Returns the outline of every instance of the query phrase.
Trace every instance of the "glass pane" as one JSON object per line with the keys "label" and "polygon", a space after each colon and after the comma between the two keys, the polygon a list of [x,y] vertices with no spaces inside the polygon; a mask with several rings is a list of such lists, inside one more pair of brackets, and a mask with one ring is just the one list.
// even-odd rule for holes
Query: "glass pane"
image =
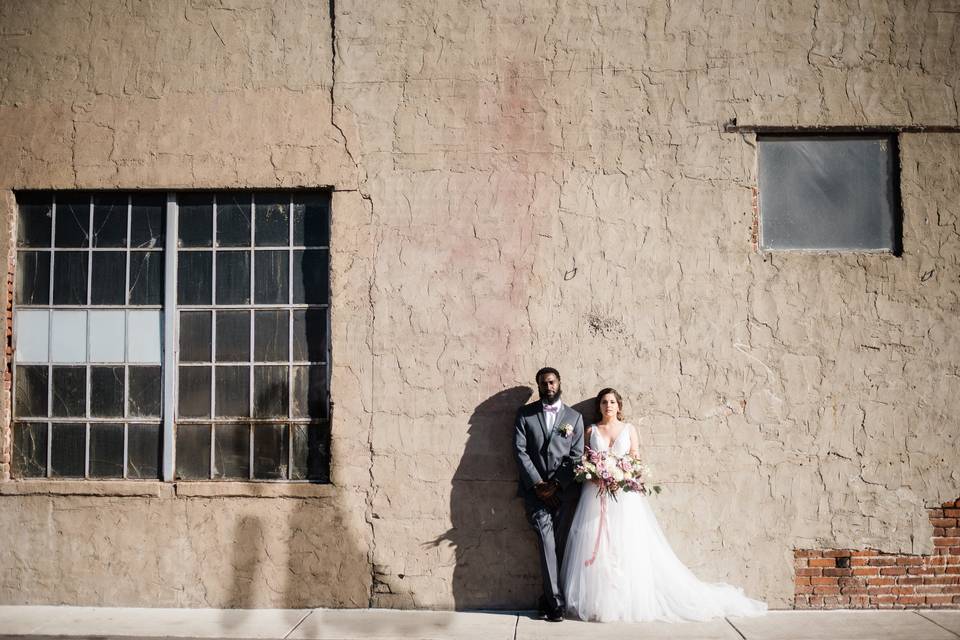
{"label": "glass pane", "polygon": [[15,373],[15,392],[16,396],[15,415],[19,417],[47,417],[48,383],[48,368],[44,365],[17,365]]}
{"label": "glass pane", "polygon": [[254,427],[254,479],[283,479],[287,478],[288,456],[288,427],[284,424],[278,425],[259,425]]}
{"label": "glass pane", "polygon": [[34,193],[20,193],[16,194],[18,210],[17,233],[17,246],[22,247],[50,247],[53,201],[51,192],[36,192]]}
{"label": "glass pane", "polygon": [[56,417],[66,417],[81,418],[86,415],[87,377],[85,366],[73,367],[54,366],[52,372],[52,415]]}
{"label": "glass pane", "polygon": [[87,276],[88,260],[86,252],[65,251],[55,253],[54,261],[53,305],[87,305]]}
{"label": "glass pane", "polygon": [[56,194],[55,229],[54,247],[87,247],[90,218],[90,195],[82,193],[67,193]]}
{"label": "glass pane", "polygon": [[215,435],[214,478],[249,478],[249,460],[250,438],[249,425],[244,424],[238,425],[219,424],[214,427]]}
{"label": "glass pane", "polygon": [[325,309],[298,309],[293,311],[293,359],[299,361],[325,362],[327,349],[326,339],[327,329],[327,313]]}
{"label": "glass pane", "polygon": [[17,253],[15,300],[17,304],[26,305],[45,305],[49,303],[50,280],[50,253],[22,251]]}
{"label": "glass pane", "polygon": [[128,337],[127,354],[128,362],[159,363],[161,358],[162,311],[156,310],[129,310],[127,314]]}
{"label": "glass pane", "polygon": [[128,431],[127,473],[128,478],[145,479],[159,479],[161,448],[160,425],[150,424],[129,424]]}
{"label": "glass pane", "polygon": [[86,433],[86,424],[62,423],[53,423],[52,428],[51,455],[51,477],[83,477],[85,469]]}
{"label": "glass pane", "polygon": [[287,251],[257,251],[255,261],[255,304],[287,304],[288,300],[289,273],[288,269],[289,255]]}
{"label": "glass pane", "polygon": [[288,397],[288,368],[284,366],[256,366],[254,373],[254,417],[261,418],[287,417]]}
{"label": "glass pane", "polygon": [[178,196],[178,212],[179,246],[186,247],[209,247],[212,243],[213,199],[212,193],[183,193]]}
{"label": "glass pane", "polygon": [[196,366],[180,366],[179,371],[179,392],[178,415],[182,417],[209,417],[211,400],[211,372],[210,367]]}
{"label": "glass pane", "polygon": [[217,246],[234,247],[251,247],[251,194],[247,192],[225,192],[217,194]]}
{"label": "glass pane", "polygon": [[161,413],[161,392],[162,388],[161,373],[161,368],[153,366],[130,366],[128,373],[128,415],[138,417],[159,417]]}
{"label": "glass pane", "polygon": [[94,247],[126,247],[127,229],[127,218],[128,198],[126,194],[99,194],[94,196],[93,243]]}
{"label": "glass pane", "polygon": [[47,444],[48,428],[47,423],[14,423],[13,430],[12,474],[14,478],[46,477]]}
{"label": "glass pane", "polygon": [[124,401],[124,366],[92,366],[91,370],[90,417],[123,417]]}
{"label": "glass pane", "polygon": [[250,253],[246,251],[226,251],[217,253],[216,298],[216,304],[250,304]]}
{"label": "glass pane", "polygon": [[100,478],[123,478],[124,424],[90,424],[90,451],[89,476]]}
{"label": "glass pane", "polygon": [[89,312],[89,344],[90,354],[89,358],[91,362],[123,362],[125,357],[126,314],[123,310],[101,310]]}
{"label": "glass pane", "polygon": [[180,316],[180,362],[209,362],[211,358],[212,329],[211,322],[211,311],[181,311]]}
{"label": "glass pane", "polygon": [[328,246],[329,239],[330,193],[294,193],[293,224],[294,244],[298,246]]}
{"label": "glass pane", "polygon": [[52,361],[64,363],[79,362],[87,362],[87,312],[80,310],[53,310],[51,314],[51,343],[50,348]]}
{"label": "glass pane", "polygon": [[210,425],[181,425],[176,426],[176,479],[210,479]]}
{"label": "glass pane", "polygon": [[93,252],[92,258],[91,305],[121,305],[125,304],[124,292],[125,294],[126,257],[124,252]]}
{"label": "glass pane", "polygon": [[245,362],[250,360],[250,313],[246,311],[217,311],[216,316],[216,359],[220,362]]}
{"label": "glass pane", "polygon": [[248,417],[250,400],[249,395],[249,386],[250,370],[248,366],[216,366],[215,411],[217,417]]}
{"label": "glass pane", "polygon": [[49,358],[49,312],[45,310],[17,309],[14,313],[14,326],[15,356],[18,363],[39,362],[47,362]]}
{"label": "glass pane", "polygon": [[131,222],[131,246],[136,248],[163,247],[165,235],[166,215],[166,197],[162,194],[148,194],[133,195],[132,199]]}
{"label": "glass pane", "polygon": [[255,327],[254,360],[261,361],[286,362],[288,358],[289,328],[288,323],[288,312],[284,310],[255,311]]}
{"label": "glass pane", "polygon": [[180,252],[178,256],[178,303],[182,305],[206,305],[211,303],[212,285],[212,252]]}
{"label": "glass pane", "polygon": [[319,482],[329,482],[329,452],[330,432],[328,424],[310,425],[290,425],[293,429],[293,458],[291,472],[291,479],[300,480],[308,479]]}
{"label": "glass pane", "polygon": [[293,303],[298,304],[325,304],[328,300],[328,250],[296,250],[294,254],[293,277]]}
{"label": "glass pane", "polygon": [[292,366],[292,375],[293,385],[291,394],[292,412],[293,417],[300,418],[327,418],[327,374],[326,367],[322,365],[313,365],[311,366]]}
{"label": "glass pane", "polygon": [[130,252],[130,292],[129,305],[159,305],[163,304],[164,286],[163,278],[164,260],[164,253],[155,251],[149,252]]}
{"label": "glass pane", "polygon": [[286,193],[258,193],[255,197],[256,202],[255,213],[255,240],[257,246],[289,246],[290,220],[289,213],[290,195]]}
{"label": "glass pane", "polygon": [[899,251],[899,204],[896,181],[896,142],[893,136],[802,136],[761,136],[758,141],[760,214],[762,246],[767,249],[882,250]]}

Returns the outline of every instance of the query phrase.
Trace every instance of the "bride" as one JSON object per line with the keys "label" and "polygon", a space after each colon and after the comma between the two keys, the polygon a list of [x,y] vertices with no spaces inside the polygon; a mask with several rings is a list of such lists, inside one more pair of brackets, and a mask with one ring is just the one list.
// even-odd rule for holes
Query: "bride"
{"label": "bride", "polygon": [[[722,616],[762,616],[767,607],[765,603],[747,598],[741,589],[729,585],[702,583],[675,555],[660,528],[644,494],[633,492],[620,492],[616,499],[598,497],[595,484],[587,482],[582,489],[581,499],[572,523],[565,550],[561,572],[561,583],[569,614],[585,620],[638,622],[652,620],[678,621],[685,620],[700,621]],[[598,451],[610,451],[615,455],[638,455],[639,440],[635,426],[623,422],[621,395],[616,390],[607,388],[600,391],[595,400],[602,420],[588,428],[585,440],[589,448]]]}

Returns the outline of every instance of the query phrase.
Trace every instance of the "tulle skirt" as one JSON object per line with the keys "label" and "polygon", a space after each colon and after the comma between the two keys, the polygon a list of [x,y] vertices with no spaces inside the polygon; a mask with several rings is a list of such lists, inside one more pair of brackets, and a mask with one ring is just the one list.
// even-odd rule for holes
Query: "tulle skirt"
{"label": "tulle skirt", "polygon": [[[568,537],[561,569],[561,584],[569,614],[584,620],[637,622],[654,620],[673,621],[701,621],[723,616],[757,616],[766,612],[767,604],[747,597],[741,589],[730,585],[701,582],[675,555],[661,530],[645,496],[635,493],[620,494],[616,500],[597,498],[595,485],[586,484]],[[602,509],[604,525],[597,542]]]}

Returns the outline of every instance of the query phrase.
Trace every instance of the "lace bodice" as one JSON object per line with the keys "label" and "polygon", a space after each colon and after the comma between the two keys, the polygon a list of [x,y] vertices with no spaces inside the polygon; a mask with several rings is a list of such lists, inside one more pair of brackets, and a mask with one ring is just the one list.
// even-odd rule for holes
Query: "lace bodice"
{"label": "lace bodice", "polygon": [[625,423],[619,434],[612,444],[608,444],[606,440],[597,427],[597,425],[592,425],[589,447],[597,451],[605,451],[610,450],[614,455],[621,456],[630,451],[630,439],[629,430],[633,428],[632,425]]}

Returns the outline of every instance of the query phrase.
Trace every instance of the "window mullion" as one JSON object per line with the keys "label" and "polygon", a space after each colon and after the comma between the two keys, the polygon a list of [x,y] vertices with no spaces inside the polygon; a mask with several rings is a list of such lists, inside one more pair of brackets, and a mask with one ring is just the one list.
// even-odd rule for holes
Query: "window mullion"
{"label": "window mullion", "polygon": [[163,347],[163,396],[162,477],[165,482],[174,481],[175,451],[174,443],[177,370],[177,337],[178,329],[176,303],[177,283],[177,246],[178,208],[175,194],[171,192],[167,194],[166,211],[166,224],[164,250],[164,299],[163,316],[164,324]]}

